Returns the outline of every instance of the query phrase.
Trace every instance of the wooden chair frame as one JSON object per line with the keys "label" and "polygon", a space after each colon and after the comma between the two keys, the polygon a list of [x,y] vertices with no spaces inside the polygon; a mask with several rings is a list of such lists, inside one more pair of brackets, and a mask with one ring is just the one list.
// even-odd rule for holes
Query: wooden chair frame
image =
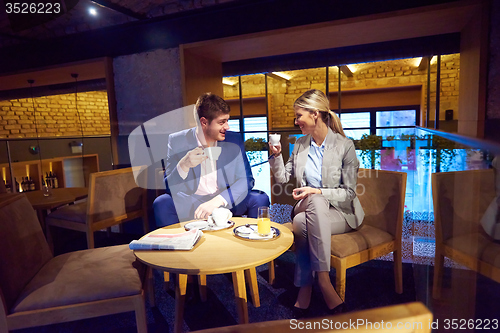
{"label": "wooden chair frame", "polygon": [[[0,332],[6,332],[19,329],[72,321],[103,316],[125,312],[134,311],[138,333],[147,333],[147,324],[145,306],[145,299],[144,290],[139,294],[135,295],[81,303],[42,309],[19,312],[9,314],[3,294],[0,288]],[[27,207],[31,206],[23,194],[14,194],[0,204],[2,206],[21,199],[26,200]],[[151,298],[150,281],[151,277],[147,273],[142,285],[149,289],[148,297]],[[33,217],[38,224],[37,217],[33,211]]]}
{"label": "wooden chair frame", "polygon": [[[493,170],[489,169],[487,170],[472,170],[455,172],[437,173],[432,174],[432,187],[434,211],[435,235],[436,242],[433,283],[433,298],[438,299],[441,297],[442,278],[444,266],[444,257],[447,257],[458,263],[499,283],[500,283],[500,268],[494,266],[478,258],[465,253],[446,244],[442,230],[443,226],[443,222],[440,215],[441,203],[439,195],[441,177],[448,177],[452,174],[462,173],[467,173],[478,176],[485,173],[491,173],[492,179],[491,185],[494,186]],[[482,189],[476,188],[475,191],[481,191]],[[475,186],[479,186],[475,181]]]}
{"label": "wooden chair frame", "polygon": [[[393,240],[361,251],[345,257],[341,258],[331,254],[331,267],[336,269],[336,290],[341,299],[345,301],[346,271],[347,269],[390,253],[393,252],[395,287],[395,291],[399,294],[403,293],[402,270],[402,228],[404,217],[404,205],[406,188],[407,174],[402,172],[379,170],[360,169],[358,173],[379,173],[391,175],[399,178],[398,184],[400,184],[397,216],[396,225],[396,231]],[[269,272],[269,283],[273,284],[275,280],[275,265],[273,260],[268,264]],[[363,208],[363,199],[360,197],[361,204]],[[371,213],[365,210],[365,216]],[[358,183],[362,183],[363,181],[358,178]],[[369,195],[376,195],[375,192]]]}
{"label": "wooden chair frame", "polygon": [[[432,314],[426,306],[418,301],[410,303],[387,306],[358,311],[320,318],[300,319],[302,320],[288,319],[228,326],[203,330],[196,332],[203,333],[251,333],[255,332],[264,333],[282,333],[304,329],[309,332],[353,332],[366,333],[396,331],[399,333],[431,333]],[[318,323],[327,323],[327,327],[323,325],[318,325]],[[349,323],[357,323],[353,325],[349,325]],[[378,324],[379,329],[376,328]]]}
{"label": "wooden chair frame", "polygon": [[95,185],[98,178],[129,172],[133,172],[131,167],[127,168],[107,171],[92,173],[90,174],[89,187],[89,193],[87,201],[86,223],[80,223],[67,220],[46,218],[46,231],[48,242],[52,248],[52,239],[50,229],[51,226],[55,226],[68,229],[84,232],[86,233],[88,248],[94,248],[94,232],[100,230],[108,228],[136,218],[142,217],[144,233],[147,233],[149,229],[149,225],[147,207],[147,190],[142,187],[142,209],[118,216],[114,216],[103,220],[94,220],[93,214],[95,210],[96,195],[95,194]]}
{"label": "wooden chair frame", "polygon": [[[393,241],[387,242],[350,255],[342,258],[331,255],[331,267],[336,269],[336,290],[341,299],[345,301],[346,271],[347,269],[377,258],[393,252],[395,287],[395,291],[399,294],[403,293],[402,270],[402,228],[404,216],[404,206],[407,176],[406,173],[400,172],[380,170],[371,170],[373,172],[393,175],[394,177],[398,177],[400,186],[399,191],[399,197],[397,218],[396,225],[396,233]],[[360,196],[361,205],[363,206],[363,198]],[[357,183],[362,183],[361,177]],[[361,168],[359,172],[365,172]],[[369,214],[370,212],[365,211],[365,214]],[[370,169],[365,171],[370,173]]]}
{"label": "wooden chair frame", "polygon": [[147,326],[144,296],[144,291],[142,294],[105,300],[75,304],[51,308],[8,314],[2,297],[2,301],[0,304],[0,332],[7,332],[14,330],[31,327],[35,327],[52,324],[78,320],[97,317],[125,312],[134,311],[135,315],[138,333],[147,333]]}

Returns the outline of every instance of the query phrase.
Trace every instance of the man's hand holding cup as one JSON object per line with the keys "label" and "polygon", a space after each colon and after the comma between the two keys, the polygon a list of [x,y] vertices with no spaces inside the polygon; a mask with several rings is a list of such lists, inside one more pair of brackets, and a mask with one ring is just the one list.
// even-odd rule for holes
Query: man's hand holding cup
{"label": "man's hand holding cup", "polygon": [[204,153],[204,151],[202,147],[198,147],[190,151],[179,161],[179,165],[184,172],[189,172],[189,169],[197,166],[202,163],[202,162],[208,158]]}

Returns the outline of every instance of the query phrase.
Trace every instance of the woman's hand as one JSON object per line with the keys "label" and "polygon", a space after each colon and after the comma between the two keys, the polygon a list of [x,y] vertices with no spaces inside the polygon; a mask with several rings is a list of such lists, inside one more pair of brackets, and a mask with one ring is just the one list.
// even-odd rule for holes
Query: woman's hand
{"label": "woman's hand", "polygon": [[271,145],[271,143],[269,143],[270,150],[272,154],[276,157],[278,157],[281,153],[281,143],[280,143],[277,145]]}
{"label": "woman's hand", "polygon": [[308,195],[313,194],[321,194],[321,190],[316,188],[311,188],[313,187],[305,186],[307,187],[295,188],[293,191],[292,195],[295,200],[300,200],[306,198]]}

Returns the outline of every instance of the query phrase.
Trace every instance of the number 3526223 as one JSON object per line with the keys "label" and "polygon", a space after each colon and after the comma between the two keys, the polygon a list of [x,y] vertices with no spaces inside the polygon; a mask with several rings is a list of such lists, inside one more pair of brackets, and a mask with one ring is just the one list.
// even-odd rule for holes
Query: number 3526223
{"label": "number 3526223", "polygon": [[57,14],[61,12],[61,4],[57,2],[53,3],[48,2],[46,3],[41,2],[37,3],[27,3],[21,2],[19,3],[15,2],[11,3],[9,2],[5,2],[6,9],[6,13],[9,14]]}

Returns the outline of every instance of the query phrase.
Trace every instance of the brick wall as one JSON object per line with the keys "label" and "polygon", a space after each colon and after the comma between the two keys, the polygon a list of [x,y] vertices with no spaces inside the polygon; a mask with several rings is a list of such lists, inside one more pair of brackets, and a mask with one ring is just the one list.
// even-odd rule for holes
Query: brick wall
{"label": "brick wall", "polygon": [[[427,70],[419,71],[417,58],[359,64],[352,66],[354,74],[351,78],[341,74],[341,84],[342,90],[355,90],[422,85],[423,89],[421,110],[426,111],[426,98]],[[284,72],[292,77],[289,81],[278,80],[272,78],[268,79],[268,90],[271,97],[271,128],[284,128],[293,126],[294,112],[292,107],[294,102],[301,94],[310,89],[317,89],[325,91],[326,79],[326,71],[324,67],[318,68]],[[458,114],[459,65],[460,61],[460,54],[442,55],[441,66],[440,119],[444,119],[445,109],[453,109],[455,118]],[[264,79],[264,74],[242,76],[242,93],[244,97],[264,96],[265,92]],[[434,114],[436,94],[436,75],[437,65],[435,59],[431,64],[431,114],[430,119],[434,120]],[[330,92],[338,90],[338,67],[329,67],[329,88]],[[239,97],[238,85],[232,86],[224,85],[224,98],[235,98]]]}
{"label": "brick wall", "polygon": [[80,119],[82,123],[83,131],[85,136],[110,134],[110,126],[107,93],[103,91],[78,93],[76,104],[74,94],[66,94],[40,97],[34,99],[34,107],[32,98],[0,101],[0,138],[13,138],[36,137],[36,131],[40,137],[74,136],[81,135]]}

